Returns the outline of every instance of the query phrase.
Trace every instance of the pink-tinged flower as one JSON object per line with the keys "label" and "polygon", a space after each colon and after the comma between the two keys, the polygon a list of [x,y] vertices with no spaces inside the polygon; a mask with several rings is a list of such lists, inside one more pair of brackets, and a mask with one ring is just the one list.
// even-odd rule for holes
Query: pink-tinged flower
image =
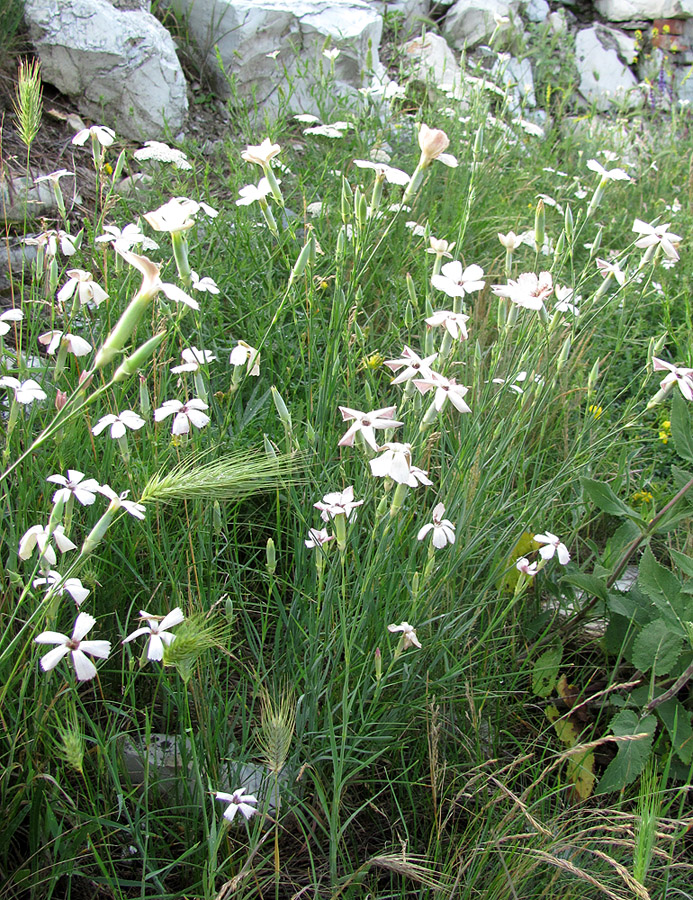
{"label": "pink-tinged flower", "polygon": [[99,483],[93,478],[84,480],[84,473],[74,470],[67,470],[67,477],[57,474],[48,476],[46,481],[63,486],[53,495],[52,500],[54,504],[62,500],[65,504],[72,496],[82,505],[92,505],[95,501],[95,495],[99,488]]}
{"label": "pink-tinged flower", "polygon": [[41,400],[46,399],[47,395],[46,393],[35,380],[31,379],[21,382],[17,379],[11,376],[0,377],[0,387],[8,387],[13,389],[15,397],[15,401],[21,404],[28,404],[36,400]]}
{"label": "pink-tinged flower", "polygon": [[110,296],[94,281],[91,272],[79,269],[67,270],[68,280],[57,294],[57,300],[62,305],[76,293],[81,305],[91,302],[98,305]]}
{"label": "pink-tinged flower", "polygon": [[140,616],[147,624],[139,628],[124,639],[122,643],[127,643],[140,636],[145,634],[149,635],[147,658],[153,661],[163,660],[164,646],[170,646],[176,636],[169,632],[169,629],[183,622],[185,617],[180,608],[176,607],[164,617],[154,616],[140,609]]}
{"label": "pink-tinged flower", "polygon": [[210,422],[210,418],[203,410],[209,409],[208,404],[197,398],[189,399],[185,404],[176,399],[165,401],[159,409],[155,410],[154,415],[155,422],[159,422],[175,413],[172,428],[172,435],[189,434],[191,424],[200,430]]}
{"label": "pink-tinged flower", "polygon": [[11,327],[10,322],[16,322],[21,321],[24,317],[23,311],[19,309],[6,309],[0,316],[0,337],[1,337],[8,333]]}
{"label": "pink-tinged flower", "polygon": [[278,155],[281,151],[280,145],[272,143],[269,138],[265,138],[261,145],[249,145],[246,150],[241,153],[242,158],[247,161],[263,166],[269,165],[271,159]]}
{"label": "pink-tinged flower", "polygon": [[343,516],[348,520],[355,508],[363,504],[364,500],[354,501],[354,486],[349,486],[341,492],[332,492],[325,495],[321,501],[315,503],[314,507],[321,511],[321,517],[324,522],[328,522],[338,516]]}
{"label": "pink-tinged flower", "polygon": [[461,413],[468,413],[472,411],[463,399],[469,389],[462,385],[457,383],[454,378],[448,378],[433,371],[431,379],[419,379],[412,381],[420,392],[425,395],[430,389],[435,389],[434,404],[435,408],[439,413],[443,408],[447,400]]}
{"label": "pink-tinged flower", "polygon": [[599,174],[603,182],[604,181],[612,180],[616,181],[620,180],[631,181],[630,177],[623,169],[619,168],[608,170],[601,165],[596,159],[589,159],[586,164],[589,169]]}
{"label": "pink-tinged flower", "polygon": [[38,336],[37,340],[41,343],[46,346],[46,352],[50,355],[54,355],[61,346],[65,347],[66,351],[77,357],[81,357],[86,355],[91,352],[92,348],[91,344],[82,337],[68,333],[64,333],[60,331],[50,331]]}
{"label": "pink-tinged flower", "polygon": [[522,557],[517,560],[515,565],[517,570],[529,577],[534,577],[538,571],[538,565],[537,561],[530,563],[526,557]]}
{"label": "pink-tinged flower", "polygon": [[203,349],[199,349],[194,347],[183,349],[181,356],[184,362],[180,365],[171,368],[171,373],[196,372],[200,370],[201,366],[216,360],[218,358],[212,352]]}
{"label": "pink-tinged flower", "polygon": [[432,522],[425,525],[418,531],[417,538],[419,541],[423,540],[429,532],[432,532],[432,544],[437,549],[442,549],[448,544],[455,544],[455,526],[449,519],[443,518],[445,511],[445,505],[441,502],[434,507],[432,514]]}
{"label": "pink-tinged flower", "polygon": [[245,365],[247,374],[251,376],[259,376],[260,372],[260,353],[244,341],[240,339],[233,349],[230,356],[230,364],[236,367]]}
{"label": "pink-tinged flower", "polygon": [[612,263],[597,257],[596,263],[599,273],[604,278],[611,276],[613,276],[619,285],[623,286],[626,280],[626,275],[621,269],[617,261]]}
{"label": "pink-tinged flower", "polygon": [[[236,205],[243,206],[250,205],[255,202],[263,202],[267,196],[272,194],[272,188],[267,178],[263,176],[257,186],[251,184],[245,186],[239,190],[240,199],[236,200]],[[277,185],[281,184],[281,180],[277,180]]]}
{"label": "pink-tinged flower", "polygon": [[409,183],[410,177],[407,173],[401,170],[383,163],[364,160],[354,160],[354,165],[360,168],[373,170],[377,180],[384,180],[390,183],[400,185],[405,185]]}
{"label": "pink-tinged flower", "polygon": [[340,406],[339,409],[345,422],[353,420],[353,423],[339,442],[338,446],[352,446],[356,433],[360,431],[364,439],[373,450],[379,450],[375,436],[375,430],[401,427],[403,423],[394,419],[396,411],[396,406],[376,410],[369,412],[362,412],[358,410]]}
{"label": "pink-tinged flower", "polygon": [[401,373],[391,380],[391,384],[396,384],[403,383],[417,377],[429,377],[433,374],[430,367],[439,354],[435,353],[425,358],[421,358],[409,347],[405,345],[402,353],[402,357],[398,359],[386,360],[384,363],[387,367],[396,372],[400,369],[405,369]]}
{"label": "pink-tinged flower", "polygon": [[456,260],[442,266],[441,274],[431,276],[431,282],[434,287],[444,292],[451,297],[463,297],[467,294],[483,289],[486,283],[481,279],[484,273],[482,268],[477,265],[468,266],[463,271],[462,264]]}
{"label": "pink-tinged flower", "polygon": [[83,639],[97,621],[90,615],[83,612],[77,616],[71,638],[59,632],[45,631],[36,637],[35,642],[41,644],[54,644],[58,645],[43,656],[40,661],[41,667],[46,672],[52,670],[64,656],[71,652],[76,676],[78,681],[86,681],[95,677],[97,673],[95,665],[89,660],[85,654],[99,658],[107,659],[110,653],[111,647],[110,642],[101,640],[91,640],[87,641]]}
{"label": "pink-tinged flower", "polygon": [[135,430],[142,428],[145,424],[145,420],[135,412],[131,410],[125,410],[117,415],[113,414],[108,414],[102,417],[99,421],[92,429],[93,434],[98,435],[110,425],[110,437],[117,440],[125,435],[126,429]]}
{"label": "pink-tinged flower", "polygon": [[34,587],[45,586],[47,591],[49,590],[57,593],[61,595],[66,591],[71,595],[78,608],[89,594],[89,589],[85,588],[79,578],[71,578],[63,579],[63,577],[58,571],[51,569],[44,573],[43,577],[36,578],[33,582]]}
{"label": "pink-tinged flower", "polygon": [[546,533],[533,535],[536,542],[544,545],[539,550],[541,557],[545,560],[549,560],[556,554],[560,565],[566,565],[570,560],[570,555],[566,545],[562,543],[556,535],[547,531]]}
{"label": "pink-tinged flower", "polygon": [[683,238],[668,231],[670,223],[654,226],[636,218],[633,225],[632,230],[637,233],[644,236],[635,241],[635,246],[641,249],[647,249],[658,244],[660,245],[665,255],[670,259],[676,261],[680,258],[676,249]]}
{"label": "pink-tinged flower", "polygon": [[246,820],[258,811],[254,805],[258,803],[257,798],[253,795],[244,794],[244,788],[240,788],[231,794],[226,792],[216,792],[216,799],[229,804],[223,814],[226,819],[231,822],[234,818],[239,810]]}
{"label": "pink-tinged flower", "polygon": [[110,127],[99,125],[94,125],[89,128],[85,128],[79,131],[72,139],[72,144],[81,146],[85,144],[88,139],[95,138],[102,147],[109,147],[114,143],[116,136],[114,131]]}
{"label": "pink-tinged flower", "polygon": [[99,492],[105,496],[110,500],[110,508],[117,510],[124,509],[127,513],[140,520],[144,520],[146,511],[146,507],[143,504],[128,500],[129,490],[117,494],[109,485],[105,484],[99,488]]}
{"label": "pink-tinged flower", "polygon": [[399,484],[406,484],[414,489],[420,484],[428,485],[432,484],[426,472],[417,467],[412,465],[411,456],[411,444],[391,442],[382,445],[379,449],[381,455],[369,461],[372,474],[376,477],[389,477]]}
{"label": "pink-tinged flower", "polygon": [[429,327],[439,327],[443,325],[453,339],[459,339],[466,340],[468,337],[468,332],[466,326],[469,316],[451,311],[445,310],[440,310],[424,320]]}
{"label": "pink-tinged flower", "polygon": [[420,165],[426,168],[432,161],[437,160],[449,167],[456,167],[458,164],[457,159],[452,155],[444,152],[449,146],[450,142],[445,132],[439,129],[432,129],[423,122],[420,126],[418,134],[418,141],[421,152]]}
{"label": "pink-tinged flower", "polygon": [[387,626],[389,632],[394,633],[402,632],[402,650],[405,650],[413,646],[421,649],[422,646],[416,634],[414,627],[407,622],[404,621],[398,625],[392,624]]}
{"label": "pink-tinged flower", "polygon": [[154,250],[159,249],[159,245],[154,241],[143,234],[139,224],[131,223],[125,226],[122,230],[118,227],[113,225],[103,225],[104,233],[95,239],[95,243],[111,243],[116,250],[131,250],[133,246],[141,245],[143,250]]}
{"label": "pink-tinged flower", "polygon": [[309,531],[309,537],[304,541],[305,545],[308,549],[318,548],[323,546],[333,540],[334,540],[334,535],[328,533],[326,528],[321,529],[311,528]]}
{"label": "pink-tinged flower", "polygon": [[552,275],[548,272],[541,272],[539,276],[534,273],[522,273],[517,280],[509,280],[507,285],[492,285],[492,292],[498,296],[508,298],[514,303],[519,306],[535,310],[542,310],[544,302],[551,294],[553,290]]}
{"label": "pink-tinged flower", "polygon": [[653,357],[653,365],[654,371],[668,371],[668,373],[660,383],[661,390],[668,393],[675,384],[677,384],[684,398],[689,401],[693,401],[693,368],[688,368],[678,367],[658,358]]}
{"label": "pink-tinged flower", "polygon": [[64,527],[59,525],[51,531],[37,524],[28,529],[21,539],[18,551],[19,559],[26,560],[30,558],[35,548],[38,547],[41,565],[55,566],[57,561],[55,551],[51,545],[52,540],[61,553],[76,549],[76,545],[64,534]]}

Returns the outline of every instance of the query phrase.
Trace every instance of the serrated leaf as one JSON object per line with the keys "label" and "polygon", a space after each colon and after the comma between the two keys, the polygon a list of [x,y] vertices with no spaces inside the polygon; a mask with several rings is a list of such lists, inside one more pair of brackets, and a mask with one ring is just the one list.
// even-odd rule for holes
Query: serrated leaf
{"label": "serrated leaf", "polygon": [[571,782],[576,793],[580,799],[585,800],[589,798],[593,792],[596,779],[594,772],[594,764],[595,760],[593,751],[589,751],[575,756],[569,759],[566,771],[566,777]]}
{"label": "serrated leaf", "polygon": [[693,577],[693,558],[670,547],[669,552],[673,560],[685,575],[689,577]]}
{"label": "serrated leaf", "polygon": [[693,760],[693,729],[691,725],[691,713],[687,711],[680,701],[673,698],[661,704],[656,709],[657,713],[664,724],[670,736],[674,750],[685,764],[690,765]]}
{"label": "serrated leaf", "polygon": [[693,462],[693,433],[689,408],[681,393],[676,391],[673,398],[671,412],[671,430],[675,449],[678,455],[689,462]]}
{"label": "serrated leaf", "polygon": [[606,579],[595,576],[587,573],[576,572],[567,574],[561,579],[561,583],[569,584],[582,590],[591,597],[597,597],[601,600],[606,603],[607,599],[607,594]]}
{"label": "serrated leaf", "polygon": [[534,664],[532,674],[532,690],[535,695],[542,698],[546,698],[550,696],[557,682],[560,664],[562,659],[563,649],[561,644],[549,648],[540,655]]}
{"label": "serrated leaf", "polygon": [[[686,486],[693,478],[693,473],[684,470],[672,464],[671,470],[673,482],[677,492]],[[693,488],[688,490],[678,502],[678,508],[687,509],[693,513]]]}
{"label": "serrated leaf", "polygon": [[663,675],[669,673],[679,657],[683,648],[683,637],[672,630],[672,626],[662,619],[657,619],[644,627],[634,641],[631,660],[635,666],[645,673],[654,668],[655,675]]}
{"label": "serrated leaf", "polygon": [[612,721],[611,726],[614,735],[620,737],[632,737],[638,735],[644,735],[632,740],[619,742],[617,755],[608,765],[597,787],[598,794],[619,790],[631,783],[641,774],[650,756],[656,725],[656,718],[652,714],[640,719],[634,711],[625,709],[619,712]]}
{"label": "serrated leaf", "polygon": [[620,499],[614,492],[609,485],[582,476],[580,480],[584,492],[599,509],[611,515],[621,517],[627,517],[637,522],[644,522],[639,514]]}
{"label": "serrated leaf", "polygon": [[639,565],[638,586],[654,603],[667,622],[677,627],[680,603],[679,598],[681,586],[679,581],[675,574],[657,562],[648,546]]}

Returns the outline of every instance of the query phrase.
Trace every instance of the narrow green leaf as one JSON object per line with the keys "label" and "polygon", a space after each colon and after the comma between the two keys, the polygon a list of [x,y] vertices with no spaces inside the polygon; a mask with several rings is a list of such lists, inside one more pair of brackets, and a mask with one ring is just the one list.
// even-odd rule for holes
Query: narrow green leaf
{"label": "narrow green leaf", "polygon": [[641,734],[645,736],[631,740],[619,742],[617,755],[608,765],[597,787],[596,793],[602,794],[620,790],[635,780],[643,770],[650,755],[656,726],[656,719],[653,714],[640,719],[633,710],[622,710],[612,719],[611,730],[616,737],[629,737]]}
{"label": "narrow green leaf", "polygon": [[544,651],[535,662],[532,675],[532,689],[534,694],[543,698],[548,698],[556,686],[563,650],[563,646],[559,644]]}
{"label": "narrow green leaf", "polygon": [[643,523],[643,520],[638,513],[617,497],[609,485],[583,476],[580,480],[582,485],[583,491],[600,510],[614,516],[627,517],[635,521]]}

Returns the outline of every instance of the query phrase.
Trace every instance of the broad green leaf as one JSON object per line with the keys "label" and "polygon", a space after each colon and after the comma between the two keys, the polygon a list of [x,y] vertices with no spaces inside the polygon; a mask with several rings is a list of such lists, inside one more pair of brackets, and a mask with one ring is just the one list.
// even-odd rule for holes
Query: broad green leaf
{"label": "broad green leaf", "polygon": [[656,675],[663,675],[669,673],[679,657],[683,648],[683,637],[671,629],[673,627],[662,619],[657,619],[644,627],[634,641],[632,653],[632,663],[643,672],[647,672],[653,668]]}
{"label": "broad green leaf", "polygon": [[688,404],[677,390],[673,398],[671,412],[671,427],[674,446],[678,455],[689,462],[693,462],[693,431],[691,427],[691,418]]}
{"label": "broad green leaf", "polygon": [[680,598],[681,585],[674,573],[657,562],[648,546],[643,555],[639,568],[638,586],[653,602],[666,620],[673,625],[678,625],[678,616],[681,605]]}
{"label": "broad green leaf", "polygon": [[585,573],[577,572],[568,574],[561,579],[561,583],[569,584],[579,588],[591,597],[596,596],[605,603],[607,602],[607,596],[606,579]]}
{"label": "broad green leaf", "polygon": [[[693,478],[693,473],[672,465],[671,469],[673,482],[677,492],[686,486]],[[677,507],[684,510],[687,509],[693,513],[693,487],[683,495],[682,499],[678,502]]]}
{"label": "broad green leaf", "polygon": [[[656,716],[649,715],[641,719],[633,710],[621,710],[612,720],[611,729],[616,737],[633,737],[634,739],[618,743],[618,751],[616,756],[607,767],[599,782],[596,792],[600,794],[620,790],[635,780],[642,772],[650,755],[656,726]],[[643,737],[634,737],[636,735],[643,735]]]}
{"label": "broad green leaf", "polygon": [[539,656],[533,666],[532,681],[532,689],[534,694],[543,698],[549,697],[556,685],[563,652],[563,646],[559,644],[549,648]]}
{"label": "broad green leaf", "polygon": [[693,577],[693,558],[670,547],[669,553],[673,560],[685,575],[689,577]]}
{"label": "broad green leaf", "polygon": [[675,697],[657,706],[656,711],[666,728],[670,736],[674,750],[685,764],[690,765],[693,760],[693,729],[691,725],[691,715]]}
{"label": "broad green leaf", "polygon": [[625,517],[644,524],[642,519],[638,513],[617,497],[609,485],[583,476],[580,480],[584,492],[600,510],[614,516]]}
{"label": "broad green leaf", "polygon": [[[631,543],[637,537],[642,533],[640,529],[633,520],[628,519],[622,523],[618,527],[607,541],[602,560],[602,564],[610,573],[620,558],[627,545]],[[595,565],[595,574],[599,573]]]}

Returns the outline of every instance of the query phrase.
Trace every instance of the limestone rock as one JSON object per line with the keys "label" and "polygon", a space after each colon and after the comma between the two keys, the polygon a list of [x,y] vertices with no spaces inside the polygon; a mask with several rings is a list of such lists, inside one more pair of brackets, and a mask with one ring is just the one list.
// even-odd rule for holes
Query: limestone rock
{"label": "limestone rock", "polygon": [[545,0],[528,0],[524,9],[524,13],[527,19],[531,22],[540,23],[546,20],[550,12],[550,8],[548,2]]}
{"label": "limestone rock", "polygon": [[454,53],[444,38],[432,33],[426,33],[425,38],[418,37],[407,42],[401,48],[404,58],[408,63],[407,68],[411,79],[435,85],[451,85],[460,80],[460,68]]}
{"label": "limestone rock", "polygon": [[379,14],[390,12],[402,14],[405,33],[409,33],[417,27],[420,32],[420,21],[421,17],[428,17],[430,12],[430,4],[429,0],[365,0],[376,9]]}
{"label": "limestone rock", "polygon": [[119,135],[136,139],[163,138],[166,126],[179,129],[188,113],[185,81],[172,39],[164,27],[144,9],[119,10],[106,0],[25,0],[25,16],[31,39],[41,60],[43,79],[74,99],[81,113],[113,127]]}
{"label": "limestone rock", "polygon": [[634,89],[638,86],[635,76],[621,61],[612,44],[614,38],[600,25],[578,31],[576,38],[575,53],[580,81],[579,90],[584,99],[589,103],[594,103],[598,111],[606,111],[613,103],[622,104],[631,108],[640,104],[642,98]]}
{"label": "limestone rock", "polygon": [[449,10],[444,21],[443,32],[456,48],[472,47],[480,43],[488,41],[496,28],[495,14],[508,18],[518,5],[514,0],[459,0]]}
{"label": "limestone rock", "polygon": [[40,182],[36,184],[30,179],[23,177],[16,177],[8,180],[4,178],[0,179],[0,210],[4,218],[9,222],[22,222],[26,219],[30,221],[57,212],[57,205],[54,193],[49,182]]}
{"label": "limestone rock", "polygon": [[693,0],[595,0],[595,7],[604,18],[610,21],[629,21],[645,19],[650,20],[665,18],[685,18],[693,16]]}
{"label": "limestone rock", "polygon": [[502,55],[497,60],[491,71],[493,78],[497,83],[508,87],[510,108],[514,111],[518,111],[523,106],[536,107],[533,74],[531,64],[528,59],[519,60],[513,57],[506,57]]}
{"label": "limestone rock", "polygon": [[[322,55],[326,44],[341,51],[334,61],[336,85],[330,87],[330,93],[353,93],[365,83],[366,74],[379,68],[378,50],[382,29],[382,18],[375,8],[363,0],[207,0],[167,0],[184,17],[190,35],[197,45],[219,93],[226,97],[232,95],[228,79],[232,79],[239,99],[257,103],[270,111],[278,106],[284,93],[290,112],[314,112],[311,92],[330,67],[330,61]],[[216,52],[223,63],[226,77],[220,72]],[[292,82],[293,94],[287,90],[287,77]]]}

